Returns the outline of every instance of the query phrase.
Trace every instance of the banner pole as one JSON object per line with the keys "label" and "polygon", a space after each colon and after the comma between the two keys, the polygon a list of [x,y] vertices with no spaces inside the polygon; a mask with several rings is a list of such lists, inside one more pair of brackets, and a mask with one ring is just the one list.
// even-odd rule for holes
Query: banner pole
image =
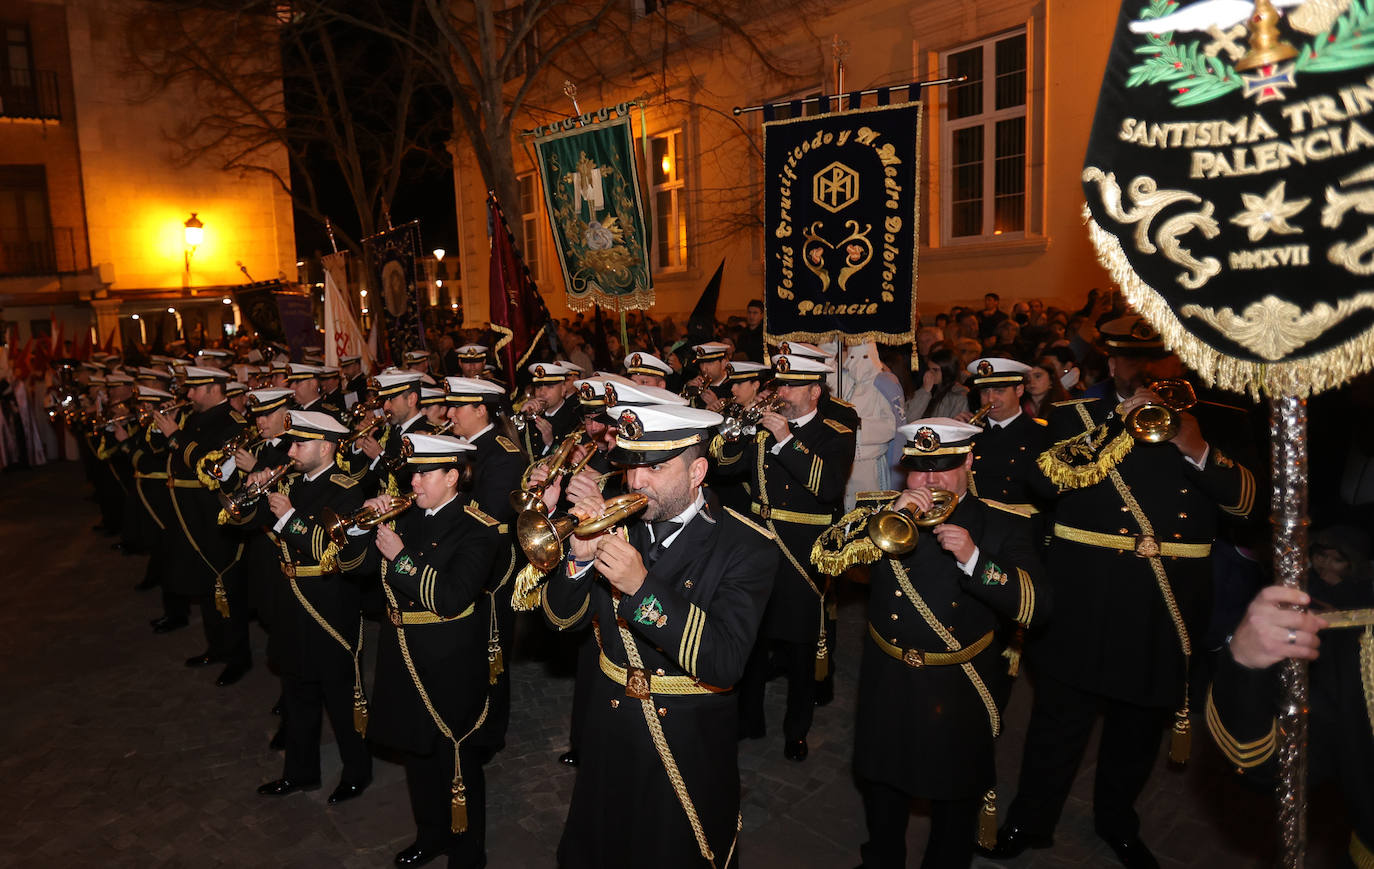
{"label": "banner pole", "polygon": [[[1306,400],[1290,394],[1271,399],[1271,442],[1273,553],[1274,574],[1280,585],[1305,591],[1308,568],[1308,457]],[[1308,672],[1306,662],[1289,658],[1280,663],[1279,675],[1284,694],[1277,722],[1281,739],[1278,750],[1280,853],[1277,865],[1286,869],[1302,869],[1305,859],[1308,708]]]}

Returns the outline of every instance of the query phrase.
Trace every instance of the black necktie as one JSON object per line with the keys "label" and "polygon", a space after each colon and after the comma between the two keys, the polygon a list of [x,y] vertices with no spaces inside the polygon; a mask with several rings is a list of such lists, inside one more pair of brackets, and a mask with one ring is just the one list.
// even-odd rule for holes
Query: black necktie
{"label": "black necktie", "polygon": [[646,567],[651,567],[661,556],[666,548],[664,541],[682,527],[682,522],[674,520],[653,521],[651,524],[654,541],[645,555],[645,561]]}

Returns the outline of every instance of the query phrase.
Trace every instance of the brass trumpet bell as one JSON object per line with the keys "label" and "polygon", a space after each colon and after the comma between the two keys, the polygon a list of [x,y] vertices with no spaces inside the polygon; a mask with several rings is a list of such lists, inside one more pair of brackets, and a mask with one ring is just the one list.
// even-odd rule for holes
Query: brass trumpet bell
{"label": "brass trumpet bell", "polygon": [[898,510],[885,509],[874,513],[867,521],[867,533],[873,544],[885,554],[900,557],[910,553],[917,545],[920,527],[933,527],[946,521],[957,506],[958,498],[953,492],[941,489],[932,489],[934,504],[931,510],[916,515],[906,508]]}
{"label": "brass trumpet bell", "polygon": [[1126,428],[1137,441],[1155,444],[1166,442],[1177,435],[1181,422],[1180,413],[1196,405],[1196,395],[1190,383],[1181,379],[1157,381],[1151,388],[1159,397],[1159,402],[1150,402],[1133,409],[1123,421]]}
{"label": "brass trumpet bell", "polygon": [[529,561],[536,569],[546,573],[558,565],[564,558],[564,542],[569,536],[589,537],[597,535],[644,509],[648,501],[645,495],[638,493],[628,493],[606,500],[604,512],[600,516],[584,521],[571,513],[550,517],[538,510],[529,510],[521,513],[516,524],[516,538]]}
{"label": "brass trumpet bell", "polygon": [[327,535],[332,541],[342,546],[348,542],[348,529],[355,528],[370,530],[393,518],[413,505],[418,495],[413,492],[394,497],[391,508],[379,513],[370,508],[364,507],[352,514],[342,515],[327,507],[322,509],[319,515],[319,520]]}

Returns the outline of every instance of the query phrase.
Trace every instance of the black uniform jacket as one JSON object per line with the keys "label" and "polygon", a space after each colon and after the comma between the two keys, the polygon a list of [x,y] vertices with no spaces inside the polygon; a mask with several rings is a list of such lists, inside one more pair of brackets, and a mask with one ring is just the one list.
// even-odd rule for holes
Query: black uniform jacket
{"label": "black uniform jacket", "polygon": [[[855,434],[850,428],[818,412],[809,422],[793,431],[792,438],[774,455],[770,448],[776,444],[771,433],[761,428],[754,438],[732,443],[715,439],[710,448],[720,474],[749,474],[749,485],[754,501],[750,509],[755,520],[771,520],[780,541],[807,572],[816,588],[824,592],[825,580],[810,563],[811,546],[841,508],[855,450]],[[764,637],[800,642],[815,641],[820,627],[819,599],[789,559],[782,555],[778,562],[776,580],[762,631]],[[793,521],[772,513],[776,509],[818,516],[814,524]]]}
{"label": "black uniform jacket", "polygon": [[552,439],[550,443],[544,443],[536,426],[532,424],[526,426],[520,433],[523,451],[533,458],[538,458],[548,453],[571,432],[580,426],[582,413],[580,403],[574,397],[565,399],[552,415],[546,412],[544,416],[550,423],[552,430]]}
{"label": "black uniform jacket", "polygon": [[221,506],[218,499],[219,483],[214,481],[207,485],[201,466],[204,458],[242,430],[248,423],[225,401],[208,410],[189,413],[170,438],[162,439],[159,432],[153,443],[166,443],[172,513],[166,540],[168,560],[164,586],[168,591],[188,595],[207,595],[213,593],[215,576],[229,570],[239,556],[241,541],[237,535],[221,527],[217,521]]}
{"label": "black uniform jacket", "polygon": [[[935,799],[961,799],[978,795],[994,784],[994,715],[979,688],[961,665],[911,666],[881,650],[866,627],[860,678],[854,764],[858,777],[884,783],[912,796]],[[971,575],[966,575],[933,534],[921,529],[916,548],[899,562],[936,624],[944,626],[962,650],[994,631],[993,640],[969,662],[999,715],[1012,687],[1003,639],[1016,628],[1042,625],[1051,613],[1051,593],[1035,552],[1030,520],[965,495],[946,523],[967,529],[979,553]],[[884,558],[871,569],[868,621],[887,643],[904,650],[944,653],[951,650],[897,580],[893,559]]]}
{"label": "black uniform jacket", "polygon": [[480,716],[488,691],[487,647],[489,604],[484,589],[501,541],[495,522],[459,494],[431,517],[420,507],[412,507],[396,518],[396,530],[405,546],[394,560],[381,559],[381,574],[401,615],[429,613],[447,620],[438,623],[394,625],[395,615],[382,623],[368,736],[394,748],[428,755],[441,735],[408,670],[399,645],[398,632],[403,632],[413,666],[434,708],[456,739],[465,736]]}
{"label": "black uniform jacket", "polygon": [[974,443],[974,460],[970,490],[976,496],[1018,506],[1031,505],[1038,498],[1032,494],[1040,472],[1036,466],[1036,459],[1048,445],[1045,441],[1047,427],[1045,422],[1022,412],[1004,427],[997,427],[990,421]]}
{"label": "black uniform jacket", "polygon": [[[376,462],[369,465],[365,454],[359,454],[362,464],[367,466],[365,482],[375,492],[396,495],[411,492],[410,478],[404,467],[401,454],[404,434],[432,434],[436,428],[422,412],[416,416],[409,426],[402,430],[402,423],[388,424],[379,438],[383,450]],[[401,470],[391,470],[394,466]]]}
{"label": "black uniform jacket", "polygon": [[[288,475],[277,488],[288,496],[295,511],[279,532],[269,532],[278,549],[280,565],[288,564],[296,570],[295,587],[310,605],[353,649],[357,646],[360,625],[359,574],[371,543],[371,534],[349,536],[346,544],[340,548],[327,535],[319,517],[326,507],[341,516],[357,512],[365,499],[361,484],[336,469],[326,469],[312,481],[301,474]],[[269,655],[279,672],[305,679],[353,681],[352,656],[304,607],[281,567],[271,582],[272,629],[269,635]],[[278,520],[262,497],[241,525],[274,527]]]}
{"label": "black uniform jacket", "polygon": [[[1064,681],[1088,691],[1146,706],[1175,707],[1181,702],[1186,668],[1180,642],[1151,563],[1130,548],[1116,550],[1055,537],[1048,550],[1047,569],[1055,590],[1056,617],[1030,648],[1031,660]],[[1254,474],[1216,448],[1211,448],[1200,471],[1170,443],[1151,444],[1136,442],[1115,468],[1148,519],[1158,543],[1212,544],[1221,511],[1240,517],[1250,516],[1257,502]],[[1095,484],[1060,491],[1053,505],[1055,526],[1133,538],[1144,532],[1109,477]],[[1160,560],[1190,638],[1199,640],[1208,622],[1213,590],[1210,557],[1161,556]],[[1115,398],[1064,402],[1054,408],[1048,422],[1048,441],[1053,444],[1086,431],[1078,408],[1085,409],[1095,424],[1104,421],[1117,404]],[[1042,478],[1043,490],[1052,494],[1054,486]]]}
{"label": "black uniform jacket", "polygon": [[[1313,787],[1332,781],[1340,785],[1347,819],[1367,850],[1374,850],[1374,709],[1366,697],[1361,673],[1360,642],[1366,628],[1354,627],[1322,630],[1319,658],[1309,666],[1309,738],[1307,742],[1309,782]],[[1206,722],[1219,749],[1237,772],[1265,783],[1276,781],[1281,736],[1276,718],[1283,699],[1277,666],[1257,671],[1238,664],[1227,649],[1222,649],[1206,706]],[[1374,591],[1366,580],[1348,579],[1334,587],[1325,585],[1315,574],[1310,576],[1308,589],[1313,597],[1338,609],[1358,609],[1374,606]]]}
{"label": "black uniform jacket", "polygon": [[[690,677],[720,689],[730,689],[743,673],[768,599],[778,555],[768,533],[750,521],[723,511],[708,489],[705,507],[687,524],[653,566],[638,592],[615,601],[609,585],[593,570],[572,579],[564,566],[551,575],[542,604],[548,623],[561,630],[574,629],[594,620],[607,661],[624,669],[629,662],[616,622],[623,619],[651,681],[658,675]],[[671,785],[649,732],[640,701],[627,696],[625,686],[593,669],[580,765],[559,856],[566,869],[699,866],[703,864],[685,813]],[[735,835],[739,804],[736,696],[728,690],[717,693],[651,696],[667,741],[703,824],[707,840],[721,867]],[[632,521],[629,540],[646,553],[649,533],[642,522]]]}

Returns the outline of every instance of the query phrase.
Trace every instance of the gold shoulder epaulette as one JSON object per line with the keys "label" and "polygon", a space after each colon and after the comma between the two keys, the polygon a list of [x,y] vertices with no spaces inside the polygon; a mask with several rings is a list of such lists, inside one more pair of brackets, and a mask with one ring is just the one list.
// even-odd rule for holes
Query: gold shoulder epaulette
{"label": "gold shoulder epaulette", "polygon": [[852,430],[841,423],[828,417],[823,419],[824,423],[840,434],[852,434]]}
{"label": "gold shoulder epaulette", "polygon": [[1047,420],[1039,417],[1031,417],[1032,421],[1036,424],[1043,426],[1047,426]]}
{"label": "gold shoulder epaulette", "polygon": [[991,499],[979,497],[979,500],[984,504],[995,509],[1025,518],[1030,518],[1032,515],[1028,509]]}
{"label": "gold shoulder epaulette", "polygon": [[844,407],[852,409],[855,407],[853,404],[832,395],[829,399],[834,403]]}
{"label": "gold shoulder epaulette", "polygon": [[335,472],[330,475],[330,481],[335,484],[343,488],[347,489],[357,485],[358,481],[348,474],[340,472]]}
{"label": "gold shoulder epaulette", "polygon": [[1081,398],[1077,399],[1074,399],[1056,402],[1052,403],[1054,407],[1062,407],[1091,402],[1097,400],[1093,398]]}
{"label": "gold shoulder epaulette", "polygon": [[499,435],[496,437],[496,441],[507,453],[519,453],[520,451],[519,447],[509,439],[503,435]]}
{"label": "gold shoulder epaulette", "polygon": [[494,527],[500,524],[498,521],[484,512],[474,504],[470,503],[465,506],[465,512],[488,527]]}
{"label": "gold shoulder epaulette", "polygon": [[734,518],[755,531],[769,540],[776,540],[775,535],[763,527],[757,524],[751,519],[743,515],[737,511],[729,507],[724,507],[725,511]]}
{"label": "gold shoulder epaulette", "polygon": [[248,420],[237,411],[235,410],[231,410],[231,417],[237,424],[246,425],[248,424]]}

